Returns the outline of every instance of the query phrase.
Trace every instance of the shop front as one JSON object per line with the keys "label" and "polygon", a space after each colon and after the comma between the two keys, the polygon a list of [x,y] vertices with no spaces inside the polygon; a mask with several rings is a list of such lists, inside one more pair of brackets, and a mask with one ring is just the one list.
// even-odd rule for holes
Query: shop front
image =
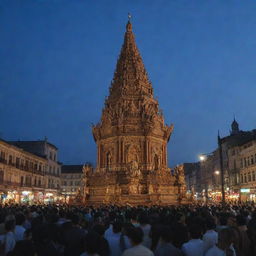
{"label": "shop front", "polygon": [[34,197],[34,195],[32,191],[26,190],[28,191],[21,191],[20,202],[23,203],[27,204],[32,203],[33,203]]}
{"label": "shop front", "polygon": [[241,201],[244,202],[248,202],[248,201],[252,202],[256,202],[256,188],[254,187],[250,188],[241,188],[240,193],[241,191]]}

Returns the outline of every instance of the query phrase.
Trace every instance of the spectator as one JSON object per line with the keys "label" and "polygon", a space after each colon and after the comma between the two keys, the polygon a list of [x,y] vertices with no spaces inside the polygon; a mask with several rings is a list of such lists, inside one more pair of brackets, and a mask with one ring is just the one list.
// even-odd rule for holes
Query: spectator
{"label": "spectator", "polygon": [[123,256],[154,256],[153,252],[146,247],[142,245],[143,239],[143,231],[141,230],[142,229],[138,227],[136,228],[131,228],[127,231],[127,235],[130,240],[131,244],[132,244],[132,248],[130,248],[124,251],[122,255]]}

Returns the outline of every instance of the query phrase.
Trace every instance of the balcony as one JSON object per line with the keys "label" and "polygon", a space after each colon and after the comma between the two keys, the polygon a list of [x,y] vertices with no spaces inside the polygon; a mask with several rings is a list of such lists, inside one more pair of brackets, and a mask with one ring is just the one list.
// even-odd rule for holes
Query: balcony
{"label": "balcony", "polygon": [[0,163],[7,164],[7,160],[3,158],[0,158]]}

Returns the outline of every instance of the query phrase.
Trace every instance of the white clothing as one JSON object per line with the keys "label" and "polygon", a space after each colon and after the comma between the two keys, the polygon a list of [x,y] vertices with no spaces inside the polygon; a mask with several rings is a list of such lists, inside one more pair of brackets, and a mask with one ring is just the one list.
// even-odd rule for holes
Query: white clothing
{"label": "white clothing", "polygon": [[152,247],[151,246],[151,238],[149,237],[151,229],[151,225],[147,224],[144,226],[140,225],[139,227],[142,229],[144,236],[143,235],[143,240],[142,245],[143,245],[148,248]]}
{"label": "white clothing", "polygon": [[[226,256],[226,253],[215,245],[206,252],[205,256]],[[234,249],[232,245],[231,244],[230,248],[233,252],[233,256],[236,256],[235,250]]]}
{"label": "white clothing", "polygon": [[14,233],[16,241],[24,240],[24,235],[25,229],[24,227],[20,225],[16,225],[14,231]]}
{"label": "white clothing", "polygon": [[208,251],[210,248],[217,244],[218,240],[218,233],[216,231],[212,230],[207,230],[205,234],[203,235],[203,239],[202,239],[204,243],[204,252]]}
{"label": "white clothing", "polygon": [[203,256],[204,254],[204,244],[202,240],[200,239],[192,239],[188,242],[183,244],[182,247],[182,251],[185,255],[186,256]]}
{"label": "white clothing", "polygon": [[14,248],[16,244],[15,236],[13,232],[9,232],[7,233],[6,234],[4,239],[5,249],[5,254],[6,254],[14,249]]}
{"label": "white clothing", "polygon": [[108,235],[106,238],[107,242],[108,240],[110,251],[110,255],[113,256],[120,256],[122,253],[120,243],[120,239],[121,233],[113,233],[112,235]]}
{"label": "white clothing", "polygon": [[112,235],[113,233],[113,226],[111,223],[109,227],[106,231],[105,230],[104,236],[107,240],[107,237]]}
{"label": "white clothing", "polygon": [[144,246],[142,245],[138,245],[133,247],[129,249],[128,249],[123,252],[122,256],[154,256],[153,252]]}

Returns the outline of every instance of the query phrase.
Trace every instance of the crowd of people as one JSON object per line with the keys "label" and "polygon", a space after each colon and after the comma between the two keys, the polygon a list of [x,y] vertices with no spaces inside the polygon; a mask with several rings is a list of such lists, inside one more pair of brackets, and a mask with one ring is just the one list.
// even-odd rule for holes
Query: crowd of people
{"label": "crowd of people", "polygon": [[130,206],[104,206],[96,208],[91,207],[60,205],[0,205],[0,255],[9,256],[120,256],[228,256],[256,256],[256,208],[253,204],[235,205],[198,205],[176,206],[153,206],[149,207],[143,206],[134,207]]}

